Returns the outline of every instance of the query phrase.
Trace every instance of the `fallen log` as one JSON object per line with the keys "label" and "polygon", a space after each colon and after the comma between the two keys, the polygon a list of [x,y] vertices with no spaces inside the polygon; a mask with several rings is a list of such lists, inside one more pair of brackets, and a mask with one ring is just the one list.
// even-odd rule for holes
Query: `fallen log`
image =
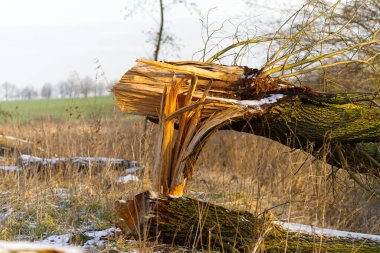
{"label": "fallen log", "polygon": [[152,192],[145,192],[135,196],[131,201],[119,200],[115,202],[116,211],[122,219],[119,224],[124,231],[137,236],[141,240],[156,240],[168,244],[181,245],[193,250],[198,249],[207,251],[236,252],[289,252],[380,252],[380,236],[370,235],[332,230],[325,230],[304,225],[272,221],[269,215],[258,217],[248,212],[229,210],[221,206],[216,205],[190,198],[172,196],[159,194]]}
{"label": "fallen log", "polygon": [[95,157],[83,157],[61,158],[44,158],[28,155],[22,155],[18,158],[16,166],[0,166],[0,171],[7,172],[13,171],[14,172],[28,172],[30,171],[49,172],[59,169],[70,167],[78,170],[87,171],[91,170],[93,172],[100,171],[104,171],[105,168],[110,168],[116,170],[124,171],[127,175],[133,174],[137,174],[141,173],[142,169],[140,165],[137,161],[128,160],[119,158]]}

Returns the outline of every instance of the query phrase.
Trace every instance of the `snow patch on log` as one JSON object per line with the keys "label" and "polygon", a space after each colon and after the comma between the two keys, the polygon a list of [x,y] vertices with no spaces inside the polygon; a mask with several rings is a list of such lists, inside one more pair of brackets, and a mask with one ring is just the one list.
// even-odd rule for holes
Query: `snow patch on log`
{"label": "snow patch on log", "polygon": [[83,157],[61,158],[42,158],[34,156],[22,154],[18,159],[18,163],[19,167],[31,166],[36,165],[46,166],[47,165],[54,166],[58,165],[62,163],[88,167],[88,166],[93,165],[108,165],[124,167],[127,171],[125,172],[129,173],[136,172],[141,169],[140,164],[136,161],[132,161],[120,158],[95,157]]}
{"label": "snow patch on log", "polygon": [[135,173],[139,171],[140,169],[141,171],[141,167],[137,166],[134,167],[133,167],[126,169],[125,173],[126,172],[127,173]]}
{"label": "snow patch on log", "polygon": [[22,154],[18,159],[18,164],[20,164],[22,166],[26,166],[31,165],[35,163],[39,163],[43,165],[48,165],[46,164],[54,165],[58,164],[60,162],[64,162],[67,160],[64,158],[52,158],[48,159],[46,158],[42,158],[34,156]]}
{"label": "snow patch on log", "polygon": [[223,98],[213,97],[209,97],[208,95],[207,99],[220,101],[233,104],[240,105],[245,107],[256,108],[261,109],[261,106],[268,104],[272,104],[277,102],[278,100],[283,98],[286,97],[284,94],[273,94],[268,97],[257,100],[240,100]]}
{"label": "snow patch on log", "polygon": [[380,241],[380,235],[375,235],[360,233],[351,232],[338,230],[321,228],[297,223],[286,222],[278,221],[274,221],[274,223],[289,231],[310,234],[325,236],[336,237],[340,237],[356,239],[367,239],[376,241]]}
{"label": "snow patch on log", "polygon": [[0,166],[0,171],[11,172],[18,172],[22,170],[20,167],[16,166]]}

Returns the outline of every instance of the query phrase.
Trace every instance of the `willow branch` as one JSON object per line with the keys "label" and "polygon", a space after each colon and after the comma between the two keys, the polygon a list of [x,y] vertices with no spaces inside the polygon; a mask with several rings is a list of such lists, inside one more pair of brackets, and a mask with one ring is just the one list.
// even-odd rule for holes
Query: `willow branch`
{"label": "willow branch", "polygon": [[244,46],[250,44],[256,44],[270,41],[277,40],[282,40],[289,39],[289,37],[287,36],[281,36],[277,37],[267,37],[255,39],[252,39],[239,42],[231,45],[227,47],[215,54],[206,61],[207,63],[211,63],[230,50],[237,47]]}

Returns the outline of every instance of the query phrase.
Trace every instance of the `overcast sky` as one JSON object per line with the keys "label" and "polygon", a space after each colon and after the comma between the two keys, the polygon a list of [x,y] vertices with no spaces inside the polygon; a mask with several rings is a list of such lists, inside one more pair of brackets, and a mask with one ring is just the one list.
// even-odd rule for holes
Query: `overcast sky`
{"label": "overcast sky", "polygon": [[[0,13],[0,84],[6,81],[13,83],[20,88],[29,85],[39,88],[46,82],[56,83],[61,80],[65,80],[72,71],[77,71],[81,77],[89,76],[95,79],[96,73],[97,59],[102,67],[108,80],[118,79],[133,65],[135,60],[139,58],[148,58],[152,56],[153,50],[147,41],[147,30],[157,27],[158,13],[154,14],[155,9],[150,7],[159,0],[145,0],[146,11],[137,13],[126,19],[126,7],[137,9],[133,5],[136,1],[130,0],[1,0]],[[250,2],[255,3],[255,7],[248,8],[244,0],[194,0],[202,16],[206,15],[209,9],[216,7],[210,14],[210,21],[222,20],[239,17],[241,21],[249,17],[252,22],[262,20],[270,20],[285,14],[272,14],[280,13],[280,9],[289,8],[288,1],[277,0],[259,0]],[[181,6],[176,6],[167,11],[167,25],[178,40],[181,49],[170,55],[163,55],[160,59],[173,60],[187,60],[192,59],[194,53],[203,47],[201,32],[200,16],[195,12]],[[301,0],[293,2],[292,9],[300,5]]]}

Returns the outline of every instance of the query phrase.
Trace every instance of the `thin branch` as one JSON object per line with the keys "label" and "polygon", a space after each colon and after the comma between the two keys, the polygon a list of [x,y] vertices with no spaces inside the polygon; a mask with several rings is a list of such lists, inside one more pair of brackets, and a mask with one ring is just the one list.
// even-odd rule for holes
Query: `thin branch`
{"label": "thin branch", "polygon": [[207,63],[211,63],[218,59],[219,57],[227,52],[232,49],[237,47],[244,46],[250,44],[255,44],[272,41],[277,40],[282,40],[289,39],[289,37],[287,36],[280,36],[278,37],[265,37],[254,39],[247,40],[236,43],[231,45],[227,47],[215,54],[206,61]]}

